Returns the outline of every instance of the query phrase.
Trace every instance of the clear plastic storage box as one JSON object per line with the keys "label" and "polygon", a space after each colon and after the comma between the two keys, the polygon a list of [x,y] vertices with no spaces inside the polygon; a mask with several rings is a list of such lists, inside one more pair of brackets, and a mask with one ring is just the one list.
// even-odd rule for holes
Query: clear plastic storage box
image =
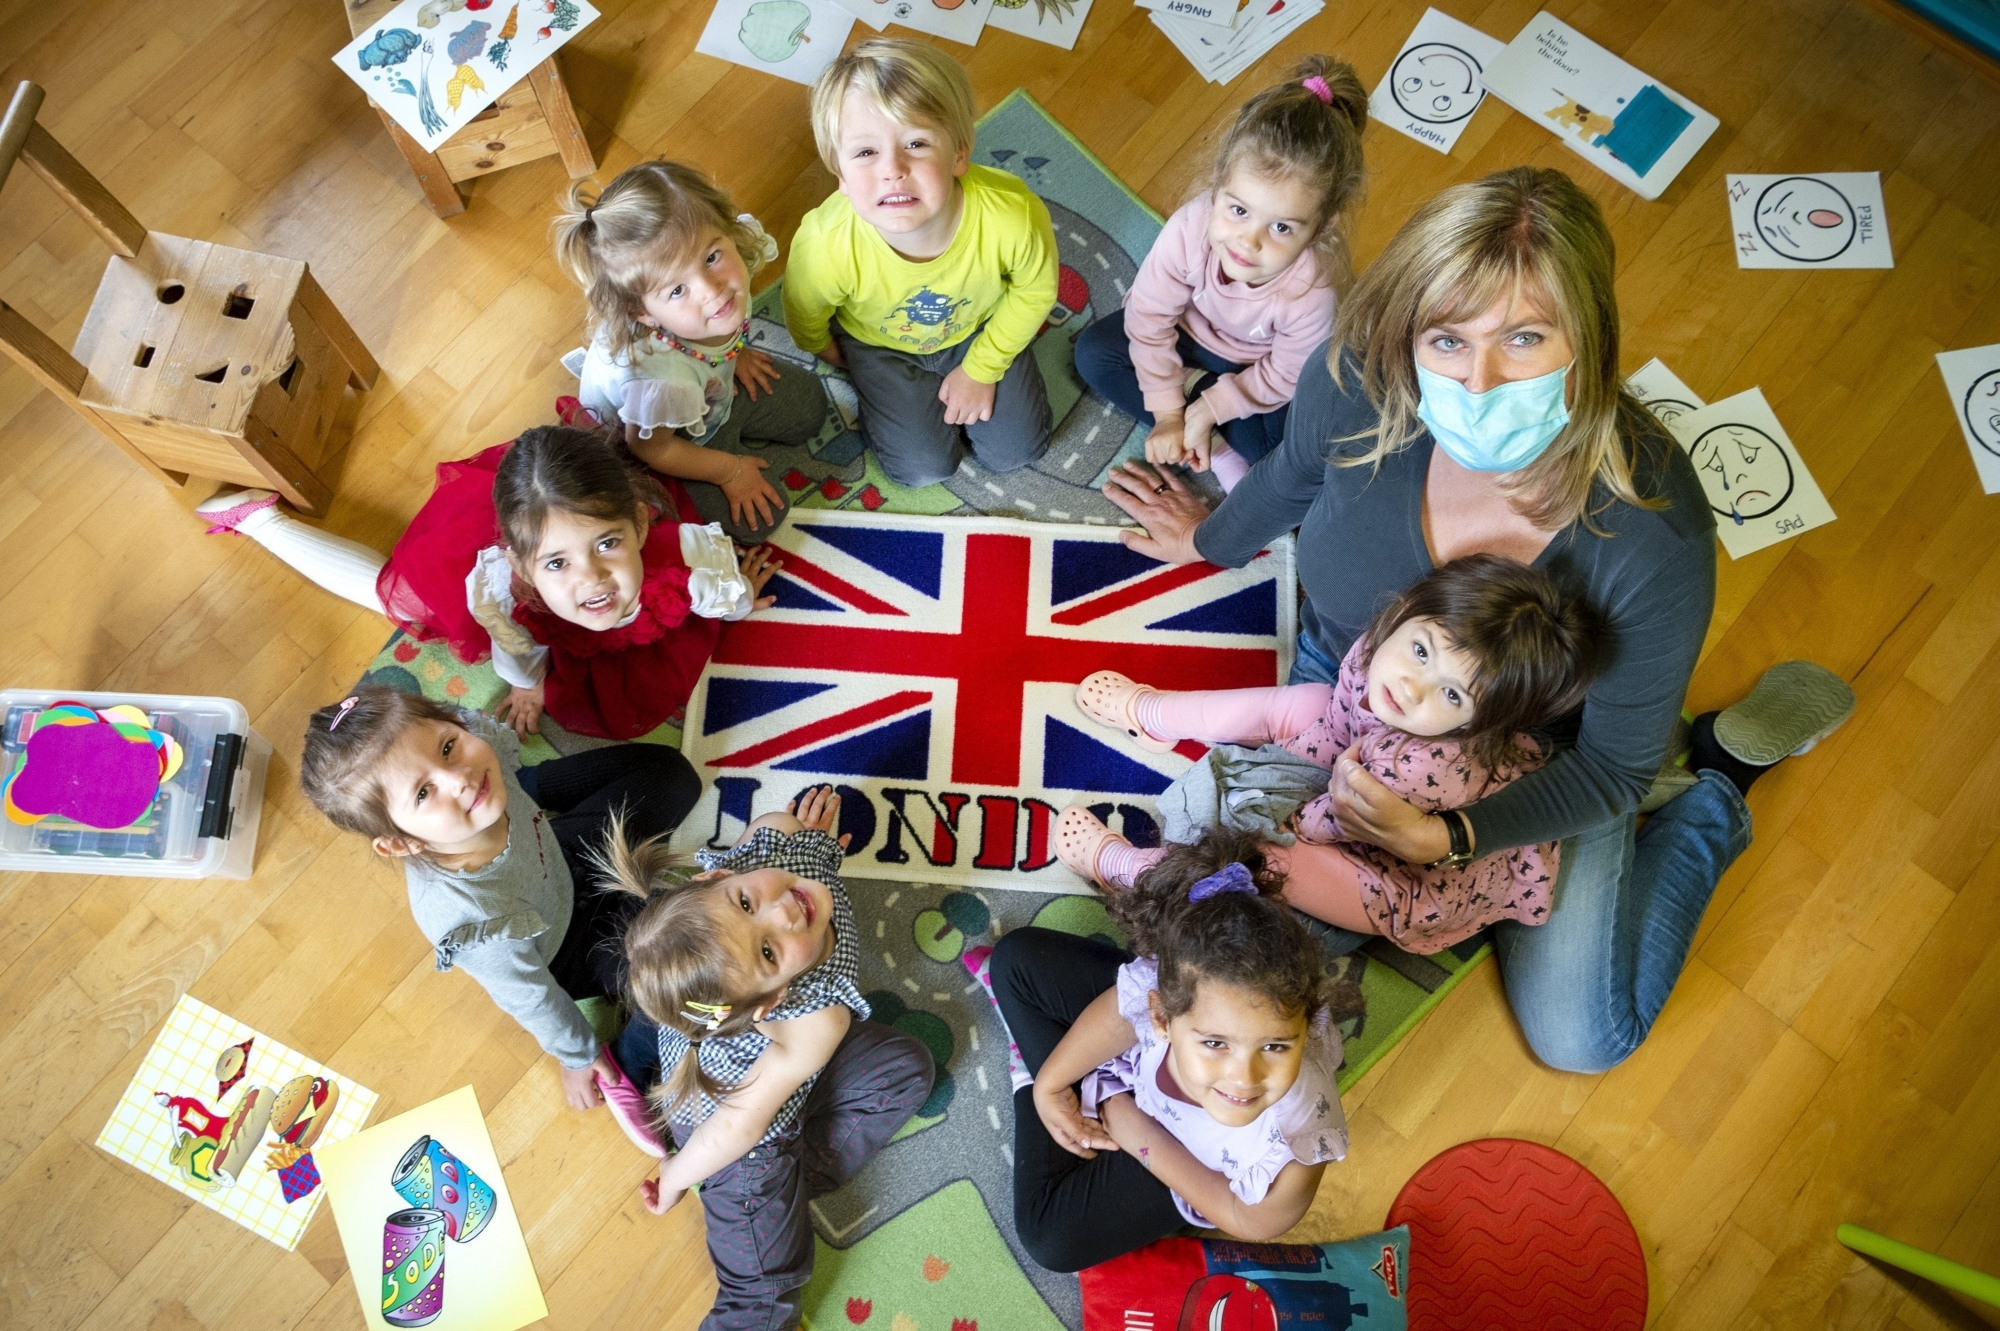
{"label": "clear plastic storage box", "polygon": [[148,813],[126,829],[98,830],[54,816],[29,825],[0,816],[0,870],[184,878],[222,877],[244,879],[251,873],[272,746],[252,729],[244,706],[228,698],[78,691],[0,690],[0,772],[10,772],[22,761],[28,724],[45,708],[66,700],[96,709],[127,703],[147,712],[152,727],[174,736],[185,752],[182,767],[162,787]]}

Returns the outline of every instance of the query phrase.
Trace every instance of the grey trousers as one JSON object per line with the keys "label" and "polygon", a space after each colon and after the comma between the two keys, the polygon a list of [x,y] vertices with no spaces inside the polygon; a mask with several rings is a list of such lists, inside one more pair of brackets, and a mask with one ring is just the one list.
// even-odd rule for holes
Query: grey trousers
{"label": "grey trousers", "polygon": [[1028,465],[1044,453],[1051,437],[1051,413],[1047,393],[1031,347],[1022,350],[997,385],[993,413],[988,421],[962,426],[947,424],[938,394],[944,378],[960,365],[978,332],[943,350],[920,355],[877,347],[847,336],[836,324],[833,329],[859,400],[861,431],[890,479],[913,488],[941,481],[955,473],[970,441],[971,452],[986,469],[1001,474]]}
{"label": "grey trousers", "polygon": [[[741,440],[802,446],[819,433],[831,404],[816,374],[773,356],[778,379],[771,389],[752,400],[739,383],[728,419],[703,446],[754,458],[758,451],[739,447]],[[745,524],[731,519],[727,497],[719,485],[698,481],[682,481],[703,522],[720,522],[726,534],[739,545],[762,544],[783,520],[789,507],[786,488],[773,468],[766,468],[765,476],[779,496],[779,505],[769,525],[759,524],[752,513]]]}
{"label": "grey trousers", "polygon": [[[930,1052],[918,1038],[880,1023],[856,1020],[821,1073],[794,1123],[777,1140],[757,1147],[707,1180],[699,1192],[707,1223],[707,1243],[720,1288],[700,1331],[787,1331],[800,1323],[803,1289],[813,1272],[814,1236],[807,1203],[852,1179],[922,1105],[933,1087],[934,1067]],[[693,1130],[674,1126],[677,1144]]]}

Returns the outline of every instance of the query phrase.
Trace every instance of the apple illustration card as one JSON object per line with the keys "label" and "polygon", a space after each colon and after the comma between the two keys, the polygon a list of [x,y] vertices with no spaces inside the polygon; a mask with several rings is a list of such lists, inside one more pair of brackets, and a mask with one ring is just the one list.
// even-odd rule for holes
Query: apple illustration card
{"label": "apple illustration card", "polygon": [[2000,493],[2000,344],[1939,353],[1936,358],[1950,396],[1955,418],[1964,434],[1985,494]]}
{"label": "apple illustration card", "polygon": [[1879,176],[1876,172],[1796,174],[1732,174],[1726,177],[1733,239],[1739,269],[1830,268],[1889,268],[1894,267]]}
{"label": "apple illustration card", "polygon": [[1441,152],[1449,153],[1486,94],[1481,72],[1504,48],[1504,43],[1435,9],[1427,10],[1369,100],[1371,117]]}
{"label": "apple illustration card", "polygon": [[1484,83],[1489,92],[1558,135],[1565,145],[1646,199],[1656,199],[1720,125],[1716,118],[1545,11],[1537,15],[1484,69]]}
{"label": "apple illustration card", "polygon": [[1668,427],[1689,454],[1716,516],[1718,537],[1734,560],[1833,520],[1836,516],[1758,388],[1754,388],[1673,419]]}
{"label": "apple illustration card", "polygon": [[[1011,7],[995,3],[988,16],[986,26],[1026,37],[1068,50],[1073,48],[1091,8],[1092,0],[1026,0]],[[887,0],[852,0],[853,3],[880,6]],[[1194,0],[1175,0],[1181,3],[1190,3]]]}
{"label": "apple illustration card", "polygon": [[1626,387],[1664,423],[1670,425],[1680,418],[1704,407],[1706,403],[1662,362],[1657,356],[1627,378]]}
{"label": "apple illustration card", "polygon": [[809,86],[839,56],[855,21],[852,14],[830,0],[718,0],[695,49],[699,52]]}

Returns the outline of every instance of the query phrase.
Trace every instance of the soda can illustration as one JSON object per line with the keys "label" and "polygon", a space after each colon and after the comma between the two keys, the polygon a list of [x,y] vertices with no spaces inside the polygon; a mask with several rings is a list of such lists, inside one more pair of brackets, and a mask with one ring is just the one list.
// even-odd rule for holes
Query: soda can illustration
{"label": "soda can illustration", "polygon": [[444,1214],[447,1237],[456,1242],[468,1242],[477,1236],[490,1220],[497,1204],[493,1188],[432,1137],[427,1135],[417,1140],[401,1159],[391,1175],[391,1185],[412,1207],[436,1209]]}
{"label": "soda can illustration", "polygon": [[438,1318],[443,1306],[446,1216],[439,1209],[423,1208],[392,1212],[384,1222],[383,1248],[382,1309],[384,1320],[393,1327],[421,1327]]}

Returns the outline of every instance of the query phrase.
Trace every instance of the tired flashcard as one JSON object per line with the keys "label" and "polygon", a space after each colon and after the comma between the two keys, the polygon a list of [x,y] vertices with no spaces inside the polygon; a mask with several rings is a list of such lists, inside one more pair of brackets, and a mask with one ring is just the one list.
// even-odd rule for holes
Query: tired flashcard
{"label": "tired flashcard", "polygon": [[840,54],[855,21],[852,14],[830,0],[718,0],[696,46],[698,52],[810,86]]}
{"label": "tired flashcard", "polygon": [[1680,418],[1704,407],[1706,403],[1658,358],[1654,358],[1627,378],[1626,387],[1663,422],[1670,426]]}
{"label": "tired flashcard", "polygon": [[1564,144],[1646,199],[1656,199],[1720,125],[1716,118],[1545,11],[1537,15],[1485,68],[1484,83],[1489,92],[1558,135]]}
{"label": "tired flashcard", "polygon": [[1394,129],[1441,152],[1449,153],[1485,96],[1483,71],[1504,48],[1505,44],[1435,9],[1427,10],[1369,100],[1370,116]]}
{"label": "tired flashcard", "polygon": [[1876,171],[1802,175],[1730,174],[1727,179],[1733,243],[1739,268],[1892,268],[1893,262],[1879,175]]}
{"label": "tired flashcard", "polygon": [[2000,493],[2000,344],[1939,353],[1936,358],[1952,403],[1954,415],[1965,438],[1985,494]]}
{"label": "tired flashcard", "polygon": [[1669,428],[1689,454],[1716,516],[1718,537],[1733,560],[1834,520],[1836,516],[1759,389],[1754,388],[1670,420]]}

